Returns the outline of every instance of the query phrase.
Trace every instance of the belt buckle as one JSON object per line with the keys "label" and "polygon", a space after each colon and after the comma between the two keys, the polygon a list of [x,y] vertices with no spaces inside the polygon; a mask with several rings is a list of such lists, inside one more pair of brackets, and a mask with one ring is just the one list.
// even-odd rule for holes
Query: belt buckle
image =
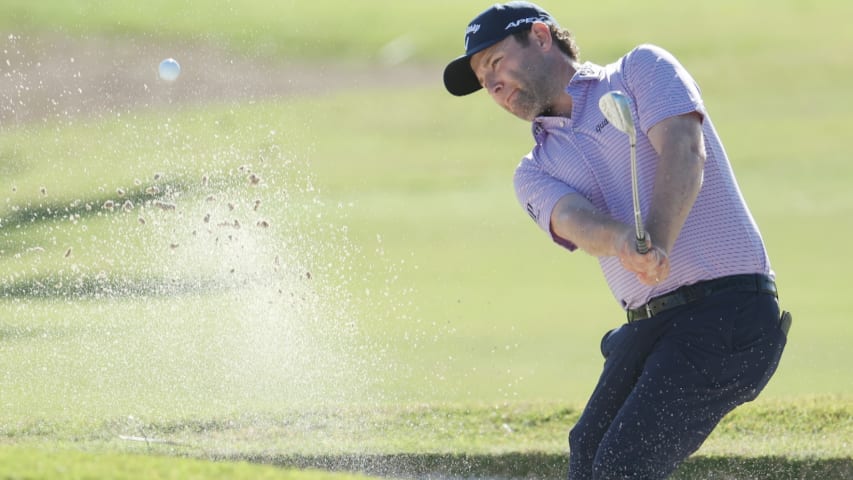
{"label": "belt buckle", "polygon": [[649,302],[645,305],[645,309],[647,317],[647,318],[651,318],[653,315],[652,309]]}

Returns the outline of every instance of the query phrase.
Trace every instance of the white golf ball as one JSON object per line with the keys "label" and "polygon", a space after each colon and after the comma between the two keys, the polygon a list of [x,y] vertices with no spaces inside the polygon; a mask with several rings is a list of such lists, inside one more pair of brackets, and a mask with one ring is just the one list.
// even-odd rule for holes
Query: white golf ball
{"label": "white golf ball", "polygon": [[171,58],[167,58],[159,64],[159,75],[161,79],[171,82],[177,79],[181,72],[181,69],[179,64],[175,59]]}

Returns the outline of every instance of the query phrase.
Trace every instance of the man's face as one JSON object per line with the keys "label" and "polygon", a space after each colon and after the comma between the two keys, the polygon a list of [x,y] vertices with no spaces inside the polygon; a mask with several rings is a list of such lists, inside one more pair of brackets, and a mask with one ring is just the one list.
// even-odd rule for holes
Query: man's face
{"label": "man's face", "polygon": [[495,102],[514,115],[522,119],[531,121],[537,116],[548,113],[552,108],[554,100],[554,77],[549,70],[544,53],[538,46],[536,39],[531,36],[529,45],[523,46],[511,35],[500,42],[472,56],[471,65],[481,84],[489,93]]}

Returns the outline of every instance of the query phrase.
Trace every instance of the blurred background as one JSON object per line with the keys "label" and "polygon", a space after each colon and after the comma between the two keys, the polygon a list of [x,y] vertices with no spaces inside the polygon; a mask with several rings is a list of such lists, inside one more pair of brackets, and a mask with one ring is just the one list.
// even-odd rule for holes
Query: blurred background
{"label": "blurred background", "polygon": [[[6,422],[29,418],[109,418],[130,414],[187,415],[305,403],[487,403],[550,401],[582,406],[603,364],[598,349],[600,335],[624,320],[592,257],[556,248],[516,203],[511,181],[515,164],[533,145],[528,125],[506,114],[484,94],[458,99],[446,94],[440,76],[446,62],[462,53],[465,25],[489,4],[469,1],[398,2],[194,1],[0,1],[0,80],[0,399]],[[578,36],[582,60],[606,65],[640,43],[656,43],[673,52],[696,78],[770,252],[784,307],[795,314],[784,362],[762,398],[852,397],[848,347],[853,337],[845,313],[851,263],[844,241],[853,234],[853,200],[846,183],[853,173],[843,139],[853,121],[849,88],[851,31],[842,22],[853,10],[846,2],[597,2],[593,5],[542,0],[540,4]],[[170,83],[158,77],[157,65],[167,57],[179,61],[182,75]]]}

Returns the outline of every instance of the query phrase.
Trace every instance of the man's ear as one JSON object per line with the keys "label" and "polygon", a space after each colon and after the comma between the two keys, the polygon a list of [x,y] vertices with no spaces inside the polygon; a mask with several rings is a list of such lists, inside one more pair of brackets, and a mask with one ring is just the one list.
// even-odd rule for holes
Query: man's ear
{"label": "man's ear", "polygon": [[533,22],[531,29],[532,41],[535,42],[535,45],[544,50],[549,49],[552,43],[551,31],[549,26],[542,22]]}

